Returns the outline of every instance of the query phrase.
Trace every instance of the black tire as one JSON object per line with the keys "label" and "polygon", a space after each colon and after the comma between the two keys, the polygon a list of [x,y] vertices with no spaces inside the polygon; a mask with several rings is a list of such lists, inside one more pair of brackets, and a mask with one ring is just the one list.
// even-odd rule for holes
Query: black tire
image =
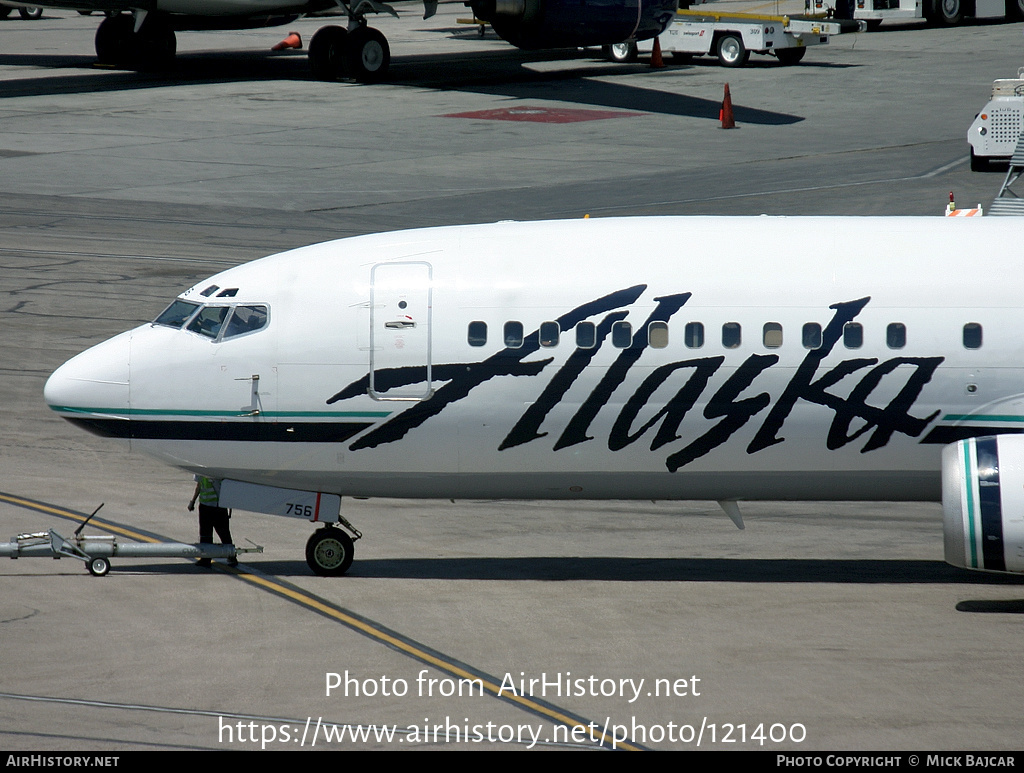
{"label": "black tire", "polygon": [[925,14],[930,23],[940,26],[957,26],[963,21],[963,0],[933,0],[930,2],[926,1],[926,7],[931,6],[931,14]]}
{"label": "black tire", "polygon": [[332,527],[327,527],[317,531],[309,538],[306,548],[306,556],[307,564],[314,573],[320,576],[340,576],[345,574],[352,564],[354,551],[352,539],[343,531]]}
{"label": "black tire", "polygon": [[635,41],[626,41],[626,42],[604,46],[602,49],[606,58],[612,62],[621,63],[631,62],[637,60],[638,48]]}
{"label": "black tire", "polygon": [[804,47],[795,47],[791,48],[779,49],[775,51],[776,56],[779,62],[785,66],[797,65],[804,57],[807,49]]}
{"label": "black tire", "polygon": [[1006,15],[1008,19],[1019,20],[1017,21],[1024,19],[1024,0],[1006,0]]}
{"label": "black tire", "polygon": [[95,46],[98,62],[105,65],[124,66],[131,63],[134,53],[134,20],[131,14],[120,14],[113,17],[108,17],[99,25],[95,38]]}
{"label": "black tire", "polygon": [[151,15],[146,21],[138,33],[133,36],[132,44],[134,49],[133,61],[140,69],[152,71],[160,71],[172,68],[174,63],[176,52],[176,37],[173,28],[158,16]]}
{"label": "black tire", "polygon": [[24,7],[18,9],[22,19],[28,20],[32,20],[41,18],[43,14],[43,8],[39,7],[31,7],[25,8]]}
{"label": "black tire", "polygon": [[325,81],[335,81],[345,73],[345,54],[348,36],[348,32],[344,28],[334,25],[320,28],[314,35],[310,42],[308,49],[308,55],[313,79]]}
{"label": "black tire", "polygon": [[750,57],[750,53],[743,44],[743,38],[733,32],[728,32],[718,39],[718,60],[722,67],[741,67],[746,64]]}
{"label": "black tire", "polygon": [[87,564],[88,571],[94,576],[101,577],[106,575],[110,569],[110,563],[108,559],[103,557],[97,557],[91,559]]}
{"label": "black tire", "polygon": [[349,33],[345,56],[345,63],[349,76],[359,82],[366,83],[378,82],[386,76],[390,62],[390,50],[385,36],[376,29],[367,27],[360,27]]}
{"label": "black tire", "polygon": [[0,19],[8,17],[14,9],[9,6],[0,6]]}

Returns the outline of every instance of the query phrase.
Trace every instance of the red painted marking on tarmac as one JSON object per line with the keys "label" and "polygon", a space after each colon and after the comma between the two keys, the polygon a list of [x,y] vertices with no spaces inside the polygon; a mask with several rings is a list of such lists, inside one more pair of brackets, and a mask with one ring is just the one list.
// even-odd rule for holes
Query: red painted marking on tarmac
{"label": "red painted marking on tarmac", "polygon": [[517,106],[513,107],[459,113],[447,114],[440,117],[463,118],[490,120],[519,121],[545,123],[568,123],[645,115],[643,113],[603,110],[557,108],[533,106]]}

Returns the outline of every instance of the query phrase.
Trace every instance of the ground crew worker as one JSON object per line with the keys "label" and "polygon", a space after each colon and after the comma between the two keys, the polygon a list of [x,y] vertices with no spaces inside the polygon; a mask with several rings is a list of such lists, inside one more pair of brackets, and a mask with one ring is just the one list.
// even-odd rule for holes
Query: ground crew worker
{"label": "ground crew worker", "polygon": [[[188,506],[188,511],[194,511],[197,498],[199,502],[199,543],[212,544],[214,529],[224,545],[233,545],[229,527],[230,514],[228,510],[219,506],[220,486],[222,481],[195,474],[196,487]],[[210,558],[200,558],[196,564],[203,567],[210,567],[212,563]],[[237,557],[233,556],[227,560],[230,566],[238,566]]]}

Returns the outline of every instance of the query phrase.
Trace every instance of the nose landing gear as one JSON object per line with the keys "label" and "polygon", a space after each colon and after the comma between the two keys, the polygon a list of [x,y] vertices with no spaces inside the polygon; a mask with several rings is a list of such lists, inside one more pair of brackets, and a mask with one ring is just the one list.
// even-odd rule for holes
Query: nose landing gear
{"label": "nose landing gear", "polygon": [[352,564],[354,552],[353,540],[342,530],[332,526],[328,526],[317,531],[309,538],[306,548],[306,562],[314,573],[321,576],[339,576],[345,574]]}

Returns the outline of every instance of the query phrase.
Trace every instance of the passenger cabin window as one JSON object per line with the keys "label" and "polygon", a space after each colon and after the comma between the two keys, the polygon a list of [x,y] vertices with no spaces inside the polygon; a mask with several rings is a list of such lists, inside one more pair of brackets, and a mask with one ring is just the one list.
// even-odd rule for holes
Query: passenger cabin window
{"label": "passenger cabin window", "polygon": [[982,345],[982,325],[979,323],[966,323],[963,327],[963,347],[970,349],[979,349]]}
{"label": "passenger cabin window", "polygon": [[820,324],[816,323],[805,323],[802,329],[802,343],[804,348],[813,350],[821,347],[823,339],[822,336],[822,328]]}
{"label": "passenger cabin window", "polygon": [[660,321],[650,322],[648,329],[648,343],[653,348],[664,348],[668,346],[669,333],[668,332],[668,323]]}
{"label": "passenger cabin window", "polygon": [[506,347],[513,348],[520,348],[523,344],[523,326],[521,322],[517,321],[507,321],[504,326],[504,343]]}
{"label": "passenger cabin window", "polygon": [[581,322],[576,325],[576,346],[580,348],[592,348],[596,346],[596,327],[594,323],[590,322]]}
{"label": "passenger cabin window", "polygon": [[557,346],[559,340],[560,328],[559,323],[551,321],[541,323],[539,331],[539,342],[542,347],[549,348]]}
{"label": "passenger cabin window", "polygon": [[691,322],[686,324],[684,331],[684,345],[688,348],[701,348],[704,344],[704,327],[702,323],[698,322]]}
{"label": "passenger cabin window", "polygon": [[888,348],[895,349],[900,349],[906,347],[906,328],[904,324],[900,323],[891,323],[887,326],[886,333],[886,341]]}
{"label": "passenger cabin window", "polygon": [[230,310],[229,306],[206,306],[199,312],[187,327],[189,331],[194,332],[209,338],[216,338],[227,315]]}
{"label": "passenger cabin window", "polygon": [[238,306],[234,307],[231,317],[224,329],[223,338],[228,338],[254,332],[266,326],[268,317],[267,306],[257,305],[252,306]]}
{"label": "passenger cabin window", "polygon": [[626,321],[617,321],[612,326],[612,342],[614,347],[619,348],[625,348],[629,347],[632,341],[632,328],[630,323]]}
{"label": "passenger cabin window", "polygon": [[844,347],[851,349],[861,348],[863,344],[863,329],[860,323],[850,322],[845,324],[843,332]]}
{"label": "passenger cabin window", "polygon": [[783,331],[781,323],[769,322],[763,326],[763,344],[765,348],[780,348],[783,343]]}
{"label": "passenger cabin window", "polygon": [[722,346],[729,349],[738,348],[741,344],[741,327],[739,323],[733,322],[728,322],[723,324],[722,329]]}
{"label": "passenger cabin window", "polygon": [[481,347],[487,344],[487,327],[486,322],[480,321],[473,321],[469,323],[467,336],[469,345],[475,347]]}
{"label": "passenger cabin window", "polygon": [[154,320],[153,324],[169,326],[175,328],[180,328],[193,314],[199,308],[199,304],[179,299],[173,302]]}

